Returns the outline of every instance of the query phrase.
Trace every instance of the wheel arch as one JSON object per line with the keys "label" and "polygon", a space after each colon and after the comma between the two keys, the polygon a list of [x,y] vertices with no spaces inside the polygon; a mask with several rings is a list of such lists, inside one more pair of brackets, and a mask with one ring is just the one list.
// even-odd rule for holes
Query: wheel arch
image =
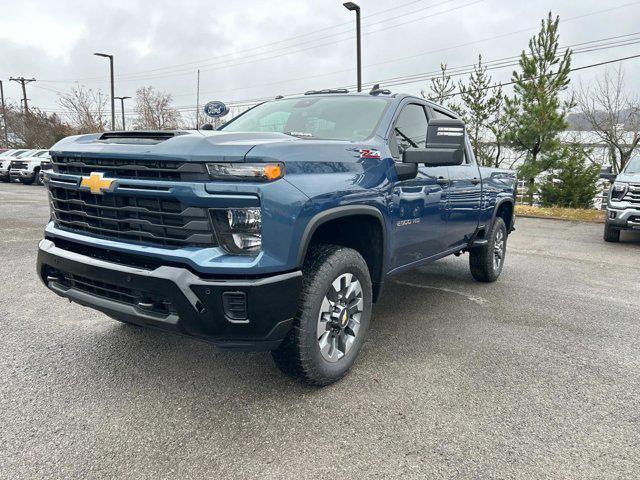
{"label": "wheel arch", "polygon": [[[386,262],[385,257],[387,246],[387,238],[386,223],[382,212],[375,206],[361,205],[335,207],[321,212],[312,217],[305,228],[301,240],[297,259],[297,263],[300,268],[305,260],[309,247],[316,241],[324,241],[356,249],[363,256],[369,268],[373,286],[373,300],[377,300],[381,294]],[[338,232],[347,220],[358,222],[360,227],[368,226],[374,230],[363,230],[371,236],[366,239],[362,236],[342,235],[338,234],[327,240],[326,233],[330,227],[335,227]]]}
{"label": "wheel arch", "polygon": [[507,228],[507,232],[509,233],[514,230],[514,226],[515,204],[513,198],[509,197],[506,198],[498,199],[495,206],[492,218],[492,226],[495,221],[497,217],[502,217],[504,221]]}

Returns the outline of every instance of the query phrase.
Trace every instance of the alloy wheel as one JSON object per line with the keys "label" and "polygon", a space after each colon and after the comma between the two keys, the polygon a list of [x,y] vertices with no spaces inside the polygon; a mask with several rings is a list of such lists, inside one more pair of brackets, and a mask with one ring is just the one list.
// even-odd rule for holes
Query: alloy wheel
{"label": "alloy wheel", "polygon": [[494,245],[494,267],[497,272],[502,266],[504,258],[506,244],[505,239],[504,233],[502,229],[497,230]]}
{"label": "alloy wheel", "polygon": [[329,362],[337,362],[349,352],[353,345],[360,329],[360,322],[363,306],[363,295],[362,286],[356,276],[350,273],[344,273],[335,279],[332,283],[322,302],[318,318],[317,329],[317,340],[323,358]]}

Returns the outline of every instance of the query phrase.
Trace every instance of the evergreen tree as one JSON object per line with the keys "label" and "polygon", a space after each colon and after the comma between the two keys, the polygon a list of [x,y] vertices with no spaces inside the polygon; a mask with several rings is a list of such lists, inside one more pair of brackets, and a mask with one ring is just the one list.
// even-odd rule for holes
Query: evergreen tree
{"label": "evergreen tree", "polygon": [[446,100],[452,95],[455,90],[455,85],[447,71],[447,64],[440,63],[440,67],[441,71],[439,76],[431,78],[429,87],[429,91],[427,94],[423,89],[421,92],[422,96],[427,99],[439,104],[444,105]]}
{"label": "evergreen tree", "polygon": [[525,161],[520,173],[529,183],[532,190],[535,175],[554,166],[550,161],[558,157],[551,154],[560,147],[558,135],[567,128],[566,115],[572,105],[572,101],[564,102],[560,101],[560,95],[567,87],[570,81],[571,50],[567,49],[561,56],[558,52],[559,44],[559,17],[553,18],[550,11],[548,17],[542,21],[540,32],[529,41],[528,52],[523,51],[519,60],[520,72],[514,70],[512,77],[514,84],[514,96],[505,100],[505,109],[508,119],[508,129],[505,138],[510,146],[515,150],[526,154]]}
{"label": "evergreen tree", "polygon": [[460,96],[463,103],[462,109],[462,117],[465,123],[475,157],[483,166],[493,165],[493,160],[488,142],[490,139],[488,133],[498,133],[496,128],[494,132],[491,127],[495,122],[502,105],[501,87],[491,88],[492,79],[487,73],[487,67],[482,64],[482,56],[479,54],[478,61],[469,78],[468,86],[459,81]]}
{"label": "evergreen tree", "polygon": [[570,208],[593,208],[594,198],[598,191],[597,186],[600,170],[600,166],[596,164],[587,165],[585,161],[586,156],[583,147],[577,144],[573,144],[562,148],[553,154],[552,160],[556,167],[553,172],[540,186],[539,191],[543,206],[554,206]]}

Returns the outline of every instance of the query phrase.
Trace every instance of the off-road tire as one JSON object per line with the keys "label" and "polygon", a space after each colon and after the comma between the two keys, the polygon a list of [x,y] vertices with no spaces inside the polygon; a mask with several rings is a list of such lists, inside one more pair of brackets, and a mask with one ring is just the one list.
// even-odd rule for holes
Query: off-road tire
{"label": "off-road tire", "polygon": [[[493,282],[498,279],[502,270],[504,263],[504,257],[506,254],[507,230],[504,221],[501,217],[497,217],[487,237],[488,241],[487,245],[470,250],[469,263],[471,273],[474,279],[480,282]],[[502,260],[498,268],[495,264],[495,259],[496,241],[500,231],[504,240],[504,244]]]}
{"label": "off-road tire", "polygon": [[[358,252],[352,249],[333,245],[322,244],[310,247],[303,268],[303,282],[298,309],[292,328],[279,348],[271,352],[276,366],[286,374],[311,385],[323,386],[336,382],[347,373],[355,361],[365,341],[370,321],[372,305],[372,285],[366,262]],[[336,362],[329,362],[322,356],[318,342],[317,327],[322,303],[333,281],[344,273],[352,273],[358,280],[362,288],[363,305],[360,320],[360,328],[349,351]]]}
{"label": "off-road tire", "polygon": [[620,229],[615,228],[609,225],[609,223],[605,223],[604,234],[604,240],[607,242],[611,242],[616,243],[620,241]]}

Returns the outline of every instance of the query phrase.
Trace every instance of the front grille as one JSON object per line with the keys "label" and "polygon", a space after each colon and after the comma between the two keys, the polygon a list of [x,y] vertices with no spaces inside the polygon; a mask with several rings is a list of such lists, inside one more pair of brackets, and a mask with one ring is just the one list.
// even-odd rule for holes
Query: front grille
{"label": "front grille", "polygon": [[216,246],[215,236],[205,208],[187,207],[174,198],[150,198],[118,193],[106,193],[102,195],[95,195],[90,192],[53,186],[49,183],[49,195],[54,222],[59,228],[79,232],[84,232],[110,239],[151,244],[171,248],[188,246],[209,247]]}
{"label": "front grille", "polygon": [[640,204],[640,184],[630,184],[627,192],[623,198],[623,201],[626,201],[632,203]]}
{"label": "front grille", "polygon": [[11,162],[11,169],[15,170],[16,169],[26,169],[27,167],[27,162],[23,161],[17,161],[15,160]]}
{"label": "front grille", "polygon": [[133,289],[101,281],[94,280],[83,276],[57,270],[49,267],[47,273],[47,280],[60,285],[67,289],[71,288],[99,297],[125,304],[133,306],[139,310],[163,316],[176,312],[171,302],[154,294]]}
{"label": "front grille", "polygon": [[58,156],[53,156],[52,161],[53,169],[56,173],[85,176],[95,172],[103,173],[108,178],[177,181],[197,181],[210,179],[203,163],[188,162],[169,160],[129,159],[125,158],[82,158]]}

